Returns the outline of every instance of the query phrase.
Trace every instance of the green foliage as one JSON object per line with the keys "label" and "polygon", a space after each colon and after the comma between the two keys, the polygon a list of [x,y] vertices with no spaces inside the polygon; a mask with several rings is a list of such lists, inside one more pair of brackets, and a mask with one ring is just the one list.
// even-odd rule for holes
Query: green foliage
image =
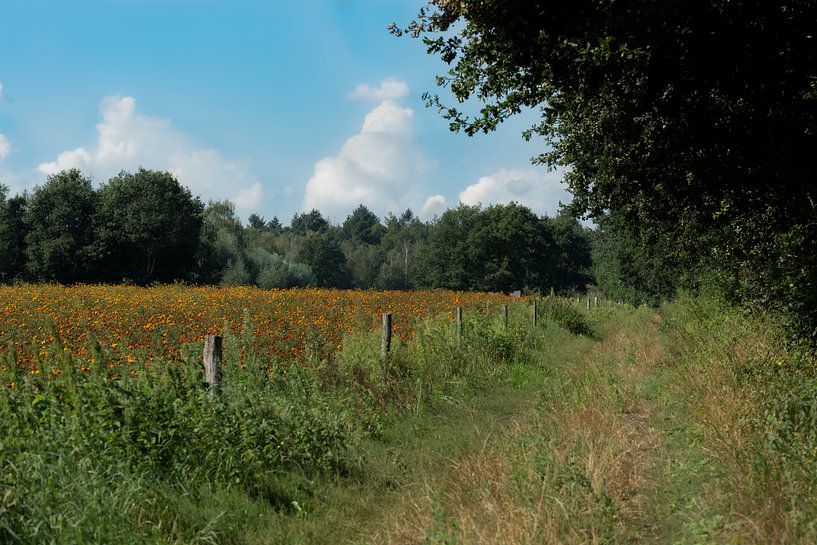
{"label": "green foliage", "polygon": [[[429,229],[428,241],[420,255],[417,276],[421,286],[454,289],[510,292],[516,290],[545,291],[552,287],[564,291],[582,288],[587,279],[585,272],[589,263],[589,235],[573,220],[539,218],[527,208],[515,203],[493,205],[483,210],[477,206],[460,205],[456,208],[447,210]],[[554,237],[557,232],[559,236],[558,244]]]}
{"label": "green foliage", "polygon": [[[586,2],[578,5],[542,0],[524,2],[431,0],[408,28],[391,27],[393,33],[422,37],[427,50],[451,66],[436,82],[450,90],[458,106],[452,107],[437,96],[426,94],[426,101],[450,121],[451,130],[473,134],[492,131],[508,117],[537,108],[541,117],[524,134],[525,138],[542,137],[550,147],[536,162],[566,168],[565,181],[573,195],[572,212],[599,218],[609,211],[615,214],[625,237],[637,241],[646,254],[620,260],[623,275],[632,264],[646,274],[633,285],[620,286],[632,300],[663,298],[674,273],[697,270],[701,262],[726,274],[731,296],[795,313],[794,329],[811,337],[817,329],[816,293],[817,263],[812,257],[817,241],[814,198],[815,176],[809,156],[817,144],[817,50],[813,45],[817,7],[814,2],[776,3],[763,1],[646,3]],[[663,262],[658,269],[673,271],[669,279],[660,274],[657,286],[649,286],[649,263]],[[615,278],[617,265],[609,261],[603,274]],[[480,110],[470,116],[464,110],[478,101]]]}
{"label": "green foliage", "polygon": [[574,307],[556,299],[547,299],[537,304],[537,314],[546,320],[554,322],[572,334],[592,337],[593,331],[585,316]]}
{"label": "green foliage", "polygon": [[556,250],[554,271],[552,272],[554,288],[558,287],[561,292],[583,291],[593,278],[592,263],[592,243],[593,231],[583,226],[565,210],[561,210],[556,217],[547,219],[547,224],[550,230]]}
{"label": "green foliage", "polygon": [[329,223],[318,210],[314,209],[313,210],[299,214],[294,215],[291,221],[290,228],[292,232],[302,235],[306,235],[309,233],[324,233],[329,227]]}
{"label": "green foliage", "polygon": [[0,183],[0,255],[4,256],[0,262],[0,282],[22,277],[25,271],[26,256],[25,251],[25,239],[27,228],[24,220],[26,204],[26,196],[17,196],[7,199],[7,188]]}
{"label": "green foliage", "polygon": [[615,214],[609,214],[598,218],[598,227],[593,234],[593,249],[592,253],[593,273],[597,285],[608,298],[636,305],[647,304],[657,307],[662,301],[672,299],[679,285],[684,286],[684,276],[689,276],[691,271],[681,269],[679,255],[666,244],[655,242],[648,244],[630,231]]}
{"label": "green foliage", "polygon": [[[170,282],[180,280],[204,284],[243,285],[284,288],[317,285],[322,287],[380,289],[444,288],[466,290],[513,291],[520,289],[543,292],[553,287],[561,291],[581,290],[586,283],[588,232],[567,217],[549,218],[536,216],[530,209],[515,203],[483,208],[463,206],[447,211],[432,224],[422,222],[409,210],[387,217],[385,226],[367,207],[359,205],[340,227],[331,224],[316,210],[294,216],[291,228],[284,228],[276,218],[268,223],[257,214],[251,214],[248,227],[243,226],[231,201],[211,201],[205,206],[169,173],[141,169],[134,173],[122,172],[95,191],[76,169],[58,174],[29,200],[25,195],[7,199],[4,190],[0,199],[0,249],[6,257],[0,264],[0,281],[22,278],[68,282]],[[68,190],[60,180],[72,180],[77,187]]]}
{"label": "green foliage", "polygon": [[711,435],[706,446],[709,452],[717,452],[718,461],[725,465],[726,474],[721,483],[730,510],[737,509],[753,519],[760,535],[758,542],[764,541],[763,536],[791,543],[812,543],[817,533],[813,521],[817,515],[817,504],[810,500],[817,494],[817,394],[817,369],[814,352],[789,345],[784,331],[768,313],[738,309],[721,299],[712,297],[691,297],[683,293],[680,300],[662,307],[662,328],[671,340],[678,380],[682,381],[686,395],[685,404],[692,414],[704,403],[714,399],[732,399],[730,424],[740,432],[723,436],[723,424],[709,423],[717,429],[707,430],[707,423],[700,424]]}
{"label": "green foliage", "polygon": [[420,256],[421,262],[418,266],[420,270],[419,283],[421,287],[438,287],[448,289],[469,289],[472,280],[473,264],[469,262],[470,252],[467,243],[468,233],[476,229],[480,208],[459,204],[457,208],[448,210],[433,224],[429,231],[428,242]]}
{"label": "green foliage", "polygon": [[545,223],[527,208],[514,203],[506,205],[494,205],[487,208],[480,214],[478,223],[475,228],[467,233],[466,244],[470,253],[469,260],[475,269],[471,276],[471,287],[481,291],[495,291],[510,292],[523,287],[529,289],[541,288],[553,282],[548,273],[555,270],[553,241]]}
{"label": "green foliage", "polygon": [[266,229],[266,223],[263,217],[262,217],[257,214],[253,213],[248,218],[248,225],[250,229],[261,230]]}
{"label": "green foliage", "polygon": [[221,282],[224,273],[230,265],[242,257],[244,246],[243,228],[235,214],[234,205],[228,201],[210,201],[204,209],[199,248],[195,258],[196,262],[192,272],[192,279],[197,282],[214,284]]}
{"label": "green foliage", "polygon": [[376,286],[381,289],[410,289],[416,286],[421,273],[418,267],[418,257],[426,251],[426,247],[423,243],[428,237],[429,225],[420,221],[408,208],[398,217],[391,214],[387,217],[385,233],[381,239],[380,250],[384,253],[383,261],[377,276]]}
{"label": "green foliage", "polygon": [[100,358],[95,369],[85,372],[57,347],[53,347],[48,361],[59,368],[59,375],[32,375],[16,367],[3,373],[0,391],[0,414],[4,439],[0,444],[2,514],[0,532],[3,543],[153,542],[163,531],[143,520],[150,503],[162,500],[158,495],[168,488],[194,492],[201,487],[237,487],[247,495],[275,501],[281,471],[312,473],[342,470],[346,453],[362,432],[345,406],[321,388],[313,375],[293,367],[273,376],[262,366],[231,366],[225,369],[225,386],[218,400],[209,400],[196,359],[150,365],[133,378],[124,370],[106,371],[104,354],[97,346],[95,354]]}
{"label": "green foliage", "polygon": [[98,249],[95,244],[94,230],[98,199],[92,187],[90,179],[82,176],[78,170],[73,169],[50,176],[44,185],[35,189],[25,211],[24,219],[28,230],[25,238],[27,261],[27,266],[31,275],[39,279],[70,283],[90,279],[98,259]]}
{"label": "green foliage", "polygon": [[228,263],[221,276],[220,286],[230,286],[253,285],[253,277],[251,272],[248,268],[242,255]]}
{"label": "green foliage", "polygon": [[319,287],[331,287],[342,288],[348,286],[348,278],[346,268],[346,258],[335,236],[331,233],[322,234],[313,232],[304,239],[298,254],[298,260],[311,268],[315,276],[316,282]]}
{"label": "green foliage", "polygon": [[379,246],[348,240],[342,243],[342,247],[344,254],[346,263],[346,267],[349,272],[351,285],[358,288],[369,289],[377,287],[378,277],[384,262],[384,257],[381,249]]}
{"label": "green foliage", "polygon": [[99,207],[96,225],[98,243],[102,245],[105,256],[102,269],[105,273],[104,279],[115,281],[125,278],[142,283],[153,281],[170,282],[179,278],[181,272],[191,270],[199,245],[202,222],[203,205],[169,173],[140,169],[135,173],[122,172],[98,190]]}
{"label": "green foliage", "polygon": [[361,204],[349,215],[341,227],[342,232],[345,239],[372,245],[378,244],[385,231],[377,216],[365,206]]}
{"label": "green foliage", "polygon": [[405,243],[403,248],[394,248],[382,257],[382,262],[375,281],[375,285],[378,289],[393,290],[407,290],[413,288],[415,279],[414,265],[415,261],[413,258],[417,251],[422,249],[422,246]]}
{"label": "green foliage", "polygon": [[247,253],[253,265],[253,269],[257,271],[256,284],[263,289],[280,288],[306,287],[315,284],[315,277],[308,265],[288,261],[279,255],[270,253],[257,247],[252,249]]}

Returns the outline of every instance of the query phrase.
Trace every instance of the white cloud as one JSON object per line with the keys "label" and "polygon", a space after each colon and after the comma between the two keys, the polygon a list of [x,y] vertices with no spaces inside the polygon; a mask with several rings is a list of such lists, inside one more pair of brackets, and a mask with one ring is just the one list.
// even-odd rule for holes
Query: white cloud
{"label": "white cloud", "polygon": [[424,219],[430,219],[437,215],[441,214],[445,210],[447,203],[446,199],[443,195],[437,194],[427,198],[421,210],[420,216]]}
{"label": "white cloud", "polygon": [[407,134],[411,132],[413,121],[413,109],[399,107],[393,100],[386,100],[366,115],[363,125],[362,133],[382,133]]}
{"label": "white cloud", "polygon": [[0,83],[0,101],[2,101],[3,97],[4,87],[2,83]]}
{"label": "white cloud", "polygon": [[73,150],[69,150],[59,153],[56,161],[43,163],[38,166],[38,170],[44,174],[49,175],[68,169],[75,168],[82,170],[86,169],[90,166],[91,160],[90,154],[83,148],[77,148]]}
{"label": "white cloud", "polygon": [[348,139],[335,156],[321,159],[315,163],[314,172],[306,185],[302,209],[307,210],[315,208],[333,219],[340,219],[358,204],[364,204],[378,214],[400,211],[421,201],[418,184],[422,173],[430,168],[431,164],[419,151],[413,138],[413,110],[402,107],[392,100],[387,98],[366,115],[361,131]]}
{"label": "white cloud", "polygon": [[262,195],[262,188],[260,183],[256,182],[251,186],[238,192],[238,193],[233,200],[237,208],[249,210],[256,209],[260,203]]}
{"label": "white cloud", "polygon": [[562,183],[563,171],[554,171],[546,172],[527,170],[507,170],[503,169],[490,175],[481,177],[476,183],[468,186],[459,195],[460,202],[469,205],[481,204],[486,206],[498,203],[507,203],[514,201],[531,208],[535,212],[552,216],[557,214],[559,201],[566,203],[571,200],[571,196],[566,190]]}
{"label": "white cloud", "polygon": [[346,97],[347,100],[358,100],[378,102],[386,100],[395,100],[403,98],[409,94],[409,87],[406,82],[395,77],[388,77],[381,81],[378,86],[374,87],[366,83],[361,83],[351,92]]}
{"label": "white cloud", "polygon": [[196,195],[201,195],[203,199],[231,199],[239,210],[253,209],[261,202],[263,190],[260,184],[251,173],[247,163],[225,160],[216,149],[198,149],[179,131],[173,127],[169,119],[142,115],[137,112],[135,98],[114,96],[104,98],[100,105],[101,122],[96,125],[97,139],[94,145],[87,147],[80,147],[60,153],[55,161],[42,163],[37,167],[40,173],[48,175],[69,168],[78,168],[103,181],[122,170],[135,170],[140,167],[170,171]]}
{"label": "white cloud", "polygon": [[11,150],[11,146],[8,138],[4,135],[0,133],[0,161],[1,161],[10,154]]}

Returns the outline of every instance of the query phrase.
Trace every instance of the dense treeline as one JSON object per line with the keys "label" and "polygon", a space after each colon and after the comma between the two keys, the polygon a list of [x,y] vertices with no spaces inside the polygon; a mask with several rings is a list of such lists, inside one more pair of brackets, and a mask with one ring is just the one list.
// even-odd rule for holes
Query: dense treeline
{"label": "dense treeline", "polygon": [[169,173],[142,169],[134,173],[122,172],[97,189],[78,169],[57,173],[30,194],[9,197],[0,185],[0,280],[54,281],[63,283],[122,282],[141,284],[178,281],[228,285],[257,285],[264,288],[306,286],[393,289],[436,288],[493,291],[583,290],[591,277],[591,232],[569,216],[539,217],[529,209],[515,203],[482,207],[460,205],[430,222],[421,221],[409,210],[381,219],[361,204],[339,225],[332,225],[318,210],[296,214],[287,226],[276,218],[268,221],[254,213],[244,226],[229,201],[203,203]]}

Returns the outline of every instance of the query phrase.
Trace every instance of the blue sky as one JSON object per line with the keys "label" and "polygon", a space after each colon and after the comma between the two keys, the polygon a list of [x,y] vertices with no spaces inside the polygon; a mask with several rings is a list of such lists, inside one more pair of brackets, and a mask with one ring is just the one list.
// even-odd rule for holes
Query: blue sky
{"label": "blue sky", "polygon": [[434,77],[446,68],[438,59],[428,56],[419,41],[391,36],[385,29],[390,22],[407,23],[423,3],[409,0],[305,0],[297,2],[232,0],[0,0],[0,182],[18,192],[42,183],[50,173],[75,165],[101,184],[118,171],[142,167],[169,170],[202,199],[232,199],[242,218],[254,212],[288,222],[294,213],[315,207],[339,222],[361,201],[381,215],[410,207],[427,218],[458,202],[490,204],[518,200],[540,213],[554,214],[559,201],[570,199],[559,183],[561,176],[530,165],[530,158],[545,149],[542,141],[524,142],[520,133],[533,120],[532,114],[505,124],[498,132],[473,138],[448,132],[447,122],[421,103],[422,92],[434,89]]}

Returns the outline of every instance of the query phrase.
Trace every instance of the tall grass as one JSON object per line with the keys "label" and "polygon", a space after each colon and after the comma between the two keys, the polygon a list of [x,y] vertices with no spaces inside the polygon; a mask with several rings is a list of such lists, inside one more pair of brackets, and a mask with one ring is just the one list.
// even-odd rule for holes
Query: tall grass
{"label": "tall grass", "polygon": [[385,376],[379,362],[379,339],[376,333],[358,332],[346,337],[343,350],[331,359],[320,346],[308,350],[303,364],[259,359],[247,349],[252,325],[244,323],[245,334],[226,336],[227,362],[221,396],[210,400],[197,357],[201,345],[188,345],[179,359],[152,362],[135,373],[110,361],[104,350],[91,340],[92,368],[63,350],[59,338],[44,351],[36,375],[14,364],[14,356],[9,349],[0,377],[0,502],[0,543],[239,543],[288,541],[274,521],[308,514],[318,479],[365,479],[365,442],[377,439],[389,423],[404,414],[421,415],[435,407],[480,391],[507,367],[527,365],[542,346],[543,331],[560,326],[547,320],[534,332],[527,322],[527,308],[513,309],[509,328],[503,327],[497,316],[468,315],[462,339],[448,319],[431,320],[420,326],[413,341],[395,343]]}
{"label": "tall grass", "polygon": [[817,543],[817,373],[814,356],[793,346],[771,316],[762,312],[740,310],[712,299],[686,298],[664,308],[664,329],[670,340],[672,359],[677,365],[677,392],[701,439],[706,445],[709,458],[718,467],[716,486],[708,486],[710,510],[721,514],[711,530],[727,539],[748,543]]}
{"label": "tall grass", "polygon": [[385,369],[381,364],[379,332],[357,331],[343,339],[343,349],[334,354],[315,341],[298,364],[254,355],[248,315],[241,332],[225,337],[226,364],[221,397],[211,400],[203,380],[198,345],[187,346],[180,358],[138,367],[139,374],[113,363],[102,348],[90,341],[91,370],[56,343],[43,349],[38,375],[16,366],[9,350],[0,369],[0,534],[1,543],[329,543],[370,541],[374,543],[817,543],[817,367],[811,354],[791,345],[771,317],[734,308],[711,298],[683,297],[659,310],[608,305],[586,310],[556,298],[539,305],[539,325],[533,329],[530,305],[514,305],[506,328],[496,307],[467,313],[461,337],[451,316],[416,323],[412,340],[395,340]]}
{"label": "tall grass", "polygon": [[3,502],[0,534],[2,542],[133,542],[141,537],[152,540],[150,503],[159,504],[163,488],[194,491],[202,487],[237,488],[252,497],[264,498],[274,505],[282,502],[277,490],[280,473],[290,471],[344,471],[348,449],[365,430],[340,399],[323,390],[314,376],[295,365],[273,376],[263,366],[227,367],[224,394],[211,402],[195,360],[164,362],[132,376],[123,370],[109,371],[101,354],[96,368],[84,372],[71,357],[57,353],[47,360],[54,370],[36,376],[12,365],[3,378],[8,386],[0,388],[0,411]]}
{"label": "tall grass", "polygon": [[540,370],[527,378],[538,386],[539,405],[478,451],[451,461],[446,483],[429,483],[411,516],[400,521],[382,543],[512,543],[516,544],[653,543],[697,544],[704,543],[810,544],[817,542],[817,370],[812,355],[793,347],[770,315],[751,313],[710,298],[684,297],[659,309],[604,306],[584,314],[600,341],[579,360],[548,361],[546,352],[534,351],[527,367]]}

